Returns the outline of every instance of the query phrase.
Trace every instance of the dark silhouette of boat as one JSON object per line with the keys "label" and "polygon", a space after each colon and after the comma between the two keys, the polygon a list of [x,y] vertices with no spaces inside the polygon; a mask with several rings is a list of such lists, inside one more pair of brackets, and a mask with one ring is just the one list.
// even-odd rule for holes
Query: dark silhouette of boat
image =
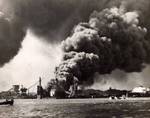
{"label": "dark silhouette of boat", "polygon": [[7,100],[3,102],[0,102],[0,105],[13,105],[14,104],[14,100],[13,99],[9,100],[5,99]]}

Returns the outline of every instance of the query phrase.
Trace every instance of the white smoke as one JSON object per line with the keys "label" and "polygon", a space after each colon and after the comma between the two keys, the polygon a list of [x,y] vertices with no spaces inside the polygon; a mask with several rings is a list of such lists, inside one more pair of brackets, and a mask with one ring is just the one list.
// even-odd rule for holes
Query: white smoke
{"label": "white smoke", "polygon": [[[17,56],[15,56],[13,60],[12,60],[2,68],[0,70],[0,91],[5,90],[7,90],[12,87],[13,84],[25,85],[23,86],[28,87],[35,83],[39,78],[40,75],[44,80],[42,82],[43,86],[44,85],[52,78],[54,78],[54,71],[56,66],[60,63],[61,57],[61,49],[59,45],[60,44],[48,44],[47,42],[43,42],[42,37],[37,37],[37,36],[33,34],[31,30],[28,30],[23,42],[22,43],[22,47],[19,52]],[[36,87],[35,85],[35,89],[36,91]]]}
{"label": "white smoke", "polygon": [[106,90],[110,88],[110,87],[114,89],[121,89],[121,90],[125,89],[130,90],[134,88],[134,87],[141,86],[150,87],[149,81],[150,73],[150,66],[147,66],[142,72],[138,73],[137,72],[131,73],[126,73],[122,71],[118,70],[113,71],[112,74],[108,75],[110,74],[103,75],[95,74],[95,79],[94,79],[95,81],[93,85],[92,86],[88,86],[87,88],[91,88],[95,89]]}

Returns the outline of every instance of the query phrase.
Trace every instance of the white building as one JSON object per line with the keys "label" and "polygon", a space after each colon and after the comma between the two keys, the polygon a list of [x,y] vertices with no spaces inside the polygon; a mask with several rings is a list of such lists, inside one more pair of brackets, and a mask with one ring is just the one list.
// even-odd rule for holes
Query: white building
{"label": "white building", "polygon": [[139,87],[135,87],[132,91],[132,93],[146,93],[148,89],[146,87],[140,86]]}

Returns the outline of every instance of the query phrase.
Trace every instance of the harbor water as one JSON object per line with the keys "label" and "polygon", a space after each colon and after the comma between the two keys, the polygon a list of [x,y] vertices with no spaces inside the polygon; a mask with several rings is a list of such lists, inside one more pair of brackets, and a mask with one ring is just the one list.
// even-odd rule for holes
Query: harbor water
{"label": "harbor water", "polygon": [[99,99],[40,99],[42,100],[34,99],[16,99],[14,105],[12,106],[0,106],[0,118],[150,118],[150,98],[131,98],[133,99],[119,100]]}

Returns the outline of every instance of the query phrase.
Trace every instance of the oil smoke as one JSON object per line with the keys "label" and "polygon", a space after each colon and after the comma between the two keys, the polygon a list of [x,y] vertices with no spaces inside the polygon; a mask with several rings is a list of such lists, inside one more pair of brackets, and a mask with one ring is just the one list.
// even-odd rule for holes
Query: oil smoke
{"label": "oil smoke", "polygon": [[26,33],[26,29],[30,28],[36,35],[45,37],[45,41],[47,41],[51,42],[63,40],[70,32],[70,28],[71,30],[73,26],[79,22],[83,21],[87,21],[88,18],[91,13],[95,10],[101,11],[103,9],[107,7],[118,6],[123,3],[124,6],[129,10],[136,10],[140,11],[141,18],[141,25],[146,26],[149,32],[150,26],[149,19],[149,8],[150,4],[149,0],[142,1],[140,0],[105,0],[58,0],[60,1],[52,0],[0,0],[0,11],[2,11],[0,20],[1,22],[1,29],[0,31],[2,35],[1,38],[1,43],[0,50],[1,50],[0,54],[1,56],[0,63],[1,67],[3,65],[13,58],[18,52],[21,46],[21,43]]}
{"label": "oil smoke", "polygon": [[113,70],[118,69],[122,70],[126,72],[141,72],[144,66],[144,64],[148,62],[149,56],[149,43],[146,39],[147,28],[139,26],[138,12],[134,11],[126,11],[122,5],[120,8],[114,7],[109,9],[105,9],[100,12],[94,11],[91,15],[88,23],[81,23],[74,27],[71,35],[67,39],[62,42],[62,47],[65,53],[62,63],[56,68],[56,78],[61,80],[65,80],[67,84],[68,83],[72,84],[71,83],[76,76],[80,83],[93,84],[94,80],[93,81],[94,75],[97,71],[100,74],[107,74],[112,72]]}
{"label": "oil smoke", "polygon": [[21,46],[20,43],[23,39],[24,35],[25,37],[25,31],[23,27],[22,29],[22,25],[18,22],[17,23],[14,19],[10,19],[5,16],[1,11],[0,13],[0,66],[1,66],[5,63],[9,61],[11,58],[17,54]]}
{"label": "oil smoke", "polygon": [[[150,8],[150,0],[84,0],[0,0],[0,12],[1,10],[0,19],[0,66],[2,66],[11,60],[17,55],[20,50],[22,41],[24,40],[24,36],[27,35],[27,29],[32,30],[37,37],[43,37],[38,39],[44,42],[51,43],[58,41],[59,42],[66,38],[70,34],[70,30],[77,24],[77,26],[72,33],[74,33],[63,43],[65,54],[64,63],[71,61],[70,63],[78,63],[76,68],[80,68],[79,71],[83,71],[76,74],[83,83],[84,79],[90,81],[85,83],[92,83],[93,79],[88,79],[91,78],[93,78],[94,72],[98,72],[101,74],[109,73],[116,68],[129,72],[136,71],[141,71],[144,63],[149,61],[150,54],[147,53],[150,49],[148,41],[144,40],[149,38],[150,30],[150,16],[149,12]],[[107,14],[111,14],[109,9],[105,10],[106,13],[102,12],[103,13],[94,12],[91,16],[89,23],[83,23],[79,24],[78,23],[83,21],[88,22],[87,20],[91,13],[95,10],[100,11],[106,8],[111,8],[115,6],[119,7],[120,5],[126,8],[127,11],[122,10],[125,8],[115,8],[116,10],[118,9],[120,17],[115,15],[116,19],[111,19],[109,20],[102,15]],[[79,64],[80,60],[85,60],[84,64],[89,63],[91,64],[88,66]],[[80,39],[80,36],[88,37],[88,41],[86,38],[81,40],[77,41],[73,39]],[[91,69],[93,74],[89,73],[88,75],[84,74]],[[127,41],[126,34],[132,38]],[[67,55],[74,55],[75,59]],[[118,34],[122,34],[121,39],[120,39]],[[145,26],[147,30],[147,34],[145,34],[145,30]],[[108,23],[108,27],[104,24],[102,23]],[[115,27],[115,22],[119,26]],[[105,18],[101,21],[100,18]],[[86,71],[83,68],[88,68]],[[135,28],[131,26],[134,24]],[[110,31],[106,32],[108,28]],[[72,45],[66,43],[72,43],[73,47]],[[84,30],[80,31],[83,27]],[[115,30],[117,32],[111,32]],[[82,69],[79,67],[82,66]],[[90,76],[89,78],[86,77]]]}

